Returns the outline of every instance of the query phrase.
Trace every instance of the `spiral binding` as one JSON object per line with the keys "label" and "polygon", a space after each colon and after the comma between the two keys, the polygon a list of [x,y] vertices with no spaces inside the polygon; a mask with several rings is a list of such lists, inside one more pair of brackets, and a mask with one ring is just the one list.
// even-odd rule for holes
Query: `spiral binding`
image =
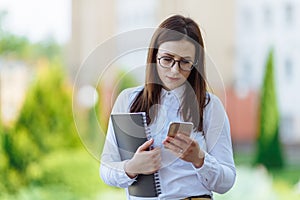
{"label": "spiral binding", "polygon": [[[159,196],[161,193],[161,188],[159,176],[159,172],[158,171],[154,173],[154,179],[156,191],[157,196]],[[146,113],[144,112],[142,112],[144,126],[147,139],[149,140],[153,137],[151,137],[151,133],[150,129],[147,124],[147,120]],[[152,144],[150,147],[151,151],[154,147]]]}

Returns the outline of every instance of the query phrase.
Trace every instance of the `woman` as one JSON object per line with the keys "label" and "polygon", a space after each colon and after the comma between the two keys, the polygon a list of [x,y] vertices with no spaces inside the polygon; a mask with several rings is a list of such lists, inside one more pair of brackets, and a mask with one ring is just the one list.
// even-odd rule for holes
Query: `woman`
{"label": "woman", "polygon": [[[115,137],[111,122],[109,124],[106,141],[101,160],[100,175],[107,184],[119,187],[127,188],[136,181],[136,177],[140,174],[147,174],[158,173],[161,186],[161,194],[156,198],[145,198],[131,196],[126,189],[127,199],[212,199],[213,192],[225,193],[233,186],[235,179],[235,171],[230,134],[230,129],[228,119],[221,102],[216,96],[208,92],[206,83],[204,57],[204,45],[201,33],[197,24],[191,19],[176,14],[163,21],[153,35],[148,52],[145,85],[140,87],[125,89],[118,97],[112,111],[113,113],[140,112],[146,112],[148,125],[151,131],[152,139],[140,146],[130,160],[121,161],[118,151]],[[171,121],[186,121],[193,122],[194,128],[190,137],[180,133],[173,137],[167,137],[168,126]],[[152,150],[148,151],[150,146],[155,146]]]}

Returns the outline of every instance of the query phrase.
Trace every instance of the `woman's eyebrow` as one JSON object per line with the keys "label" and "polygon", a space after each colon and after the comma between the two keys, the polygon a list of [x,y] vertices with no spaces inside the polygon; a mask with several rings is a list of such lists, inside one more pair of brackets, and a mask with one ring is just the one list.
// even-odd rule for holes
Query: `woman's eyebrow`
{"label": "woman's eyebrow", "polygon": [[[172,57],[175,57],[175,55],[165,52],[162,52],[162,54]],[[189,56],[184,56],[186,57],[179,57],[182,59],[189,60],[193,59]]]}
{"label": "woman's eyebrow", "polygon": [[175,57],[175,55],[169,53],[163,52],[161,53],[163,54],[171,57]]}

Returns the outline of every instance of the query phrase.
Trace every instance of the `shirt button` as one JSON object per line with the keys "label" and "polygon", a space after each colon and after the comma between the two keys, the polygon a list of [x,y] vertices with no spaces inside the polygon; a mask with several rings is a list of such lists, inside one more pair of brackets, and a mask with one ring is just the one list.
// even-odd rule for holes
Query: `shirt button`
{"label": "shirt button", "polygon": [[168,92],[166,93],[169,95],[172,93]]}

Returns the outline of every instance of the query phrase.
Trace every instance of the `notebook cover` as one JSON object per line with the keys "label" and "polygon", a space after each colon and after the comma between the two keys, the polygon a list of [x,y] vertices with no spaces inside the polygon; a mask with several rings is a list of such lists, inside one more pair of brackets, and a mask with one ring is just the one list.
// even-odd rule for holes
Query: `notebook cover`
{"label": "notebook cover", "polygon": [[[112,114],[111,117],[112,123],[114,130],[121,158],[123,160],[131,159],[138,148],[140,146],[147,141],[147,130],[145,118],[145,113],[122,113],[120,114]],[[154,173],[149,175],[138,175],[137,180],[128,188],[129,194],[133,196],[144,197],[157,197],[156,182]]]}

